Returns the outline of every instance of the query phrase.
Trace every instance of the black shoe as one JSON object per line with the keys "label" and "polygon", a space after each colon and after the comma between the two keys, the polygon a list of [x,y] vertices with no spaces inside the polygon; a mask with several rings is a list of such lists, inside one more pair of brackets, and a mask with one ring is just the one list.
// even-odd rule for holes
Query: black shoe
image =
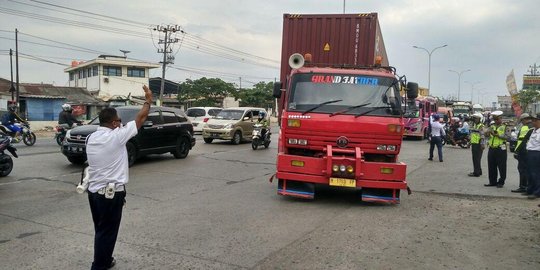
{"label": "black shoe", "polygon": [[443,162],[442,158],[441,160],[438,161]]}
{"label": "black shoe", "polygon": [[512,190],[511,191],[511,192],[516,193],[525,193],[526,191],[526,189],[520,188]]}
{"label": "black shoe", "polygon": [[472,173],[469,173],[468,176],[471,177],[479,177],[480,175]]}
{"label": "black shoe", "polygon": [[484,184],[485,187],[492,187],[497,186],[497,184]]}
{"label": "black shoe", "polygon": [[111,262],[109,266],[108,265],[107,269],[113,268],[116,264],[116,261],[114,257],[113,257]]}
{"label": "black shoe", "polygon": [[433,158],[428,158],[429,161],[433,161]]}
{"label": "black shoe", "polygon": [[504,185],[502,184],[497,184],[497,188],[503,188]]}

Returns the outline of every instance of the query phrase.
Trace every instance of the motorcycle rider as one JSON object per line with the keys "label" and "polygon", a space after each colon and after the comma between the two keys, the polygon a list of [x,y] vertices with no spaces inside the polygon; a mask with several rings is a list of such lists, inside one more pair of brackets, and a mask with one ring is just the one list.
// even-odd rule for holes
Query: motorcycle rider
{"label": "motorcycle rider", "polygon": [[20,141],[20,137],[22,130],[22,128],[14,124],[18,122],[26,123],[26,121],[19,116],[18,116],[16,112],[17,106],[14,104],[10,104],[8,107],[8,113],[4,114],[2,118],[2,125],[3,125],[12,132],[15,133],[14,139],[17,143],[18,142]]}
{"label": "motorcycle rider", "polygon": [[269,129],[269,124],[267,119],[266,118],[266,112],[262,111],[260,111],[258,116],[258,120],[257,123],[262,125],[261,130],[261,138],[265,139],[266,133]]}
{"label": "motorcycle rider", "polygon": [[63,127],[67,129],[73,128],[73,124],[77,123],[78,124],[82,124],[83,122],[76,119],[74,115],[72,113],[72,106],[66,103],[62,105],[62,111],[59,113],[58,124]]}

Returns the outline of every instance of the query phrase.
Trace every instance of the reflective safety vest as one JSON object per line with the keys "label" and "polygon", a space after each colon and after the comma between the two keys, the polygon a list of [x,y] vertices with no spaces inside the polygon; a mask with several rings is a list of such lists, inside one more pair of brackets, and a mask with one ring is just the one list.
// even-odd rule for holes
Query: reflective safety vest
{"label": "reflective safety vest", "polygon": [[473,126],[473,129],[469,130],[471,131],[471,135],[470,140],[471,144],[478,144],[480,143],[482,138],[481,133],[482,129],[484,128],[484,124],[482,123],[478,123]]}
{"label": "reflective safety vest", "polygon": [[516,146],[516,149],[523,141],[523,140],[527,133],[529,129],[530,128],[526,125],[523,125],[520,130],[518,134],[518,138]]}
{"label": "reflective safety vest", "polygon": [[494,126],[494,128],[497,134],[495,135],[491,135],[491,137],[489,141],[489,147],[492,148],[498,148],[502,145],[506,143],[506,139],[503,139],[499,137],[504,137],[506,129],[506,126],[504,125],[500,125],[502,126]]}

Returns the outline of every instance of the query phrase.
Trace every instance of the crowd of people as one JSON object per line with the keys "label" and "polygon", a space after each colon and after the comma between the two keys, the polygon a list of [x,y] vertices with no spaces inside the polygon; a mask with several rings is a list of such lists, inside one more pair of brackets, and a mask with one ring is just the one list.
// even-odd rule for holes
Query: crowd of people
{"label": "crowd of people", "polygon": [[[445,125],[454,125],[455,130],[459,133],[465,133],[470,136],[473,170],[467,176],[479,178],[482,174],[481,159],[486,146],[488,150],[488,176],[489,182],[483,186],[502,188],[505,184],[507,173],[507,145],[510,138],[509,129],[502,119],[502,111],[491,112],[489,118],[477,112],[471,116],[471,124],[466,123],[470,120],[464,117],[453,123],[444,123],[439,115],[435,114],[430,117],[430,141],[429,160],[433,160],[435,146],[437,147],[439,161],[443,162],[442,142],[446,136]],[[518,161],[519,187],[510,191],[524,194],[529,199],[540,199],[540,112],[534,116],[524,113],[519,116],[519,123],[514,127],[517,134],[517,141],[513,156]],[[456,139],[460,134],[455,134],[452,139]]]}

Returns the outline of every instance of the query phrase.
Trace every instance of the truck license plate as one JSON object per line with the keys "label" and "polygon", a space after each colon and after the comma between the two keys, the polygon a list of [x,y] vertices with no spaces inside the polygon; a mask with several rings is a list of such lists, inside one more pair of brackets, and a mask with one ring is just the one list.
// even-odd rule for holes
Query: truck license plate
{"label": "truck license plate", "polygon": [[336,178],[330,178],[329,181],[329,185],[331,186],[350,187],[356,187],[356,180],[354,179]]}

